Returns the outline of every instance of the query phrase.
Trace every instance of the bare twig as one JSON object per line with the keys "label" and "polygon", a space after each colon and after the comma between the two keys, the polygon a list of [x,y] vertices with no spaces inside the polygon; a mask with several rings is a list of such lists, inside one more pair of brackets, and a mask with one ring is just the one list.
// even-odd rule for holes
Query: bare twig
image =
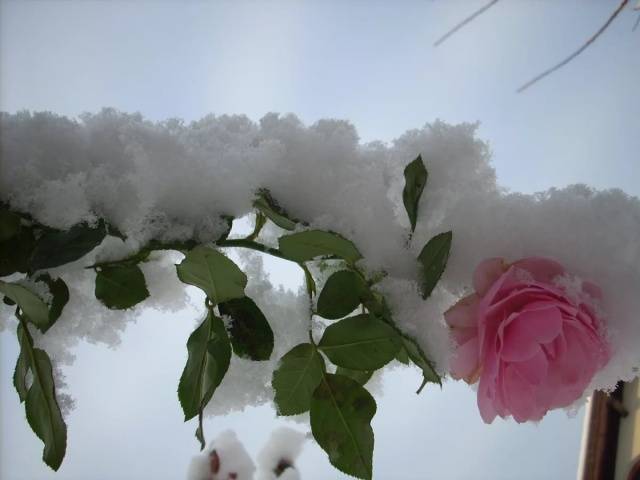
{"label": "bare twig", "polygon": [[640,24],[640,14],[639,14],[637,19],[632,29],[632,32],[636,32],[635,31],[638,27]]}
{"label": "bare twig", "polygon": [[520,93],[547,76],[561,68],[574,59],[590,46],[610,25],[628,3],[628,0],[622,0],[620,4],[611,15],[603,26],[593,35],[577,50],[559,63],[538,75],[517,89],[517,93]]}
{"label": "bare twig", "polygon": [[500,0],[492,0],[469,16],[455,26],[441,37],[434,43],[434,48],[441,44],[452,35],[469,23],[486,11],[491,7],[496,4]]}

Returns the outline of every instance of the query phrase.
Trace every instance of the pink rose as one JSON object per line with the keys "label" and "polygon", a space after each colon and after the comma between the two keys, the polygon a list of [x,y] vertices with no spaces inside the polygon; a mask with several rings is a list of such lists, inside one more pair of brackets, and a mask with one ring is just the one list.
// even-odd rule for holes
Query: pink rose
{"label": "pink rose", "polygon": [[609,354],[602,319],[598,317],[596,305],[601,299],[600,288],[589,282],[571,283],[571,288],[566,288],[567,282],[558,282],[566,272],[561,265],[551,259],[531,257],[509,264],[501,258],[486,259],[476,268],[473,278],[475,293],[462,299],[444,314],[457,346],[449,366],[452,377],[474,383],[479,379],[477,398],[480,413],[485,423],[491,423],[497,415],[504,417],[512,415],[517,422],[541,419],[548,410],[567,406],[580,398],[596,372],[608,362]]}

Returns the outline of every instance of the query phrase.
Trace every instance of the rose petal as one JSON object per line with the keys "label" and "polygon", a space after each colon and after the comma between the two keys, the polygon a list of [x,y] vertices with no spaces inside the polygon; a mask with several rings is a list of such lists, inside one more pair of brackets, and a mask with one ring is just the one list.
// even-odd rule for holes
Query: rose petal
{"label": "rose petal", "polygon": [[532,286],[520,290],[512,289],[511,293],[505,298],[484,310],[484,300],[479,303],[477,314],[478,318],[478,334],[482,352],[481,356],[487,355],[490,350],[502,344],[502,339],[498,340],[500,329],[505,327],[505,320],[515,312],[526,310],[529,304],[536,307],[547,305],[551,306],[564,297],[555,297],[554,293],[537,286]]}
{"label": "rose petal", "polygon": [[477,266],[473,274],[473,285],[475,290],[478,295],[483,296],[498,279],[508,268],[508,266],[503,258],[497,257],[495,258],[490,258],[483,261]]}
{"label": "rose petal", "polygon": [[553,341],[543,345],[543,349],[551,361],[562,356],[566,351],[567,347],[566,340],[562,331]]}
{"label": "rose petal", "polygon": [[475,327],[477,324],[476,311],[479,298],[476,294],[471,294],[470,296],[464,297],[443,314],[447,324],[451,327],[458,327],[462,328]]}
{"label": "rose petal", "polygon": [[477,338],[478,334],[477,328],[451,328],[451,335],[456,345],[462,345],[468,341],[473,338]]}
{"label": "rose petal", "polygon": [[450,372],[453,378],[460,379],[471,378],[478,369],[479,367],[479,343],[477,338],[473,338],[458,348],[456,350],[450,364]]}
{"label": "rose petal", "polygon": [[582,291],[596,300],[603,300],[603,294],[601,288],[595,284],[589,281],[584,281],[582,285]]}
{"label": "rose petal", "polygon": [[600,338],[603,334],[602,329],[602,323],[595,313],[592,308],[585,304],[581,304],[574,317],[580,323],[585,326],[586,330],[595,336]]}
{"label": "rose petal", "polygon": [[557,261],[542,257],[529,257],[516,261],[513,265],[517,268],[524,270],[531,274],[535,281],[545,283],[551,283],[554,278],[565,273],[565,269]]}
{"label": "rose petal", "polygon": [[505,290],[490,303],[485,301],[486,297],[478,303],[477,314],[480,320],[485,316],[494,314],[498,310],[510,313],[523,310],[530,304],[538,305],[542,302],[550,302],[558,304],[564,304],[568,302],[566,298],[562,293],[555,289],[549,288],[535,284],[531,284],[525,286],[513,287],[509,290]]}
{"label": "rose petal", "polygon": [[497,412],[494,406],[494,402],[491,393],[490,384],[495,381],[493,377],[489,378],[483,374],[480,379],[480,383],[478,388],[477,401],[478,408],[480,412],[481,417],[486,424],[491,424],[497,415]]}
{"label": "rose petal", "polygon": [[504,329],[502,347],[500,353],[501,358],[506,361],[522,361],[530,358],[540,350],[540,344],[552,342],[560,333],[562,328],[562,315],[556,306],[526,311],[519,314],[507,324]]}
{"label": "rose petal", "polygon": [[597,353],[590,351],[590,347],[585,344],[585,338],[578,328],[565,324],[564,332],[567,348],[563,355],[550,363],[548,378],[544,386],[549,390],[548,394],[551,400],[548,408],[558,408],[568,406],[580,397],[589,383],[597,367],[598,360]]}
{"label": "rose petal", "polygon": [[536,412],[536,405],[534,392],[532,386],[524,379],[513,365],[509,365],[505,369],[503,381],[503,392],[507,407],[517,422],[522,423],[532,419],[532,417],[537,417]]}
{"label": "rose petal", "polygon": [[515,267],[511,267],[494,282],[482,297],[481,301],[479,303],[479,308],[485,307],[485,308],[502,299],[505,295],[509,293],[510,289],[520,284],[521,283],[517,276]]}
{"label": "rose petal", "polygon": [[[478,303],[476,312],[482,356],[486,355],[488,350],[493,349],[496,343],[496,338],[500,324],[511,312],[519,310],[521,307],[511,308],[505,302],[512,302],[518,299],[518,291],[513,295],[509,296],[510,291],[509,288],[518,284],[518,280],[515,275],[515,269],[511,268],[498,279],[482,299]],[[519,305],[525,305],[528,299],[521,299]],[[500,291],[504,288],[504,292]]]}
{"label": "rose petal", "polygon": [[548,368],[548,361],[542,349],[540,347],[538,352],[530,358],[521,362],[510,363],[527,382],[533,385],[539,385],[546,379]]}

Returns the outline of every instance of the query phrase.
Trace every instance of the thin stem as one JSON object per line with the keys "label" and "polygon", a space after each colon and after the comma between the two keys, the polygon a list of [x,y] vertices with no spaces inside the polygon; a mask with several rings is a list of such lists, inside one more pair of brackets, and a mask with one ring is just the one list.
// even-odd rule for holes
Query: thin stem
{"label": "thin stem", "polygon": [[252,233],[250,235],[246,237],[246,240],[248,240],[252,241],[256,239],[266,222],[266,217],[260,212],[256,212],[255,223],[254,229]]}
{"label": "thin stem", "polygon": [[491,7],[496,4],[500,0],[492,0],[469,16],[455,26],[441,37],[434,43],[434,47],[437,47],[455,33],[468,24],[476,18],[485,12]]}
{"label": "thin stem", "polygon": [[315,313],[313,307],[313,293],[315,290],[315,282],[308,269],[304,263],[299,264],[303,270],[305,274],[305,281],[307,288],[308,299],[309,313],[309,326],[308,333],[309,339],[311,344],[317,352],[317,346],[313,338],[313,317]]}
{"label": "thin stem", "polygon": [[216,245],[222,247],[235,247],[246,248],[269,254],[271,255],[285,260],[294,261],[290,259],[283,255],[281,251],[275,248],[269,247],[263,244],[256,242],[252,240],[242,239],[227,239],[216,242]]}
{"label": "thin stem", "polygon": [[123,265],[129,263],[138,263],[144,261],[148,258],[152,251],[148,249],[143,249],[128,257],[123,258],[123,259],[101,262],[84,267],[86,269],[91,269],[95,270],[102,267],[107,267],[112,266]]}
{"label": "thin stem", "polygon": [[428,380],[423,375],[423,380],[420,386],[416,392],[417,395],[419,395],[427,384],[428,382]]}
{"label": "thin stem", "polygon": [[605,31],[624,8],[627,4],[629,0],[622,0],[618,7],[616,9],[610,16],[603,26],[584,43],[580,48],[557,64],[538,75],[517,89],[517,93],[520,93],[539,81],[561,68],[581,54],[585,50],[598,39],[599,36]]}
{"label": "thin stem", "polygon": [[197,431],[199,431],[201,437],[197,439],[201,442],[201,449],[200,447],[201,452],[205,448],[206,444],[205,436],[203,426],[203,410],[204,406],[199,409],[198,416],[198,427]]}
{"label": "thin stem", "polygon": [[408,249],[410,247],[413,237],[413,231],[410,231],[408,235],[405,243],[405,247]]}
{"label": "thin stem", "polygon": [[374,274],[371,279],[367,280],[367,284],[368,286],[372,286],[384,279],[389,274],[385,271],[379,271]]}

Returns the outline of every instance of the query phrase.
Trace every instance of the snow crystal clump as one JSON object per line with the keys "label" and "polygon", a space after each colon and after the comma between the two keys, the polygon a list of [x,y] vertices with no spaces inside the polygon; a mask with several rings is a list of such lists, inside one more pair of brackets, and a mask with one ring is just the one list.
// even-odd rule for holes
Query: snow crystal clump
{"label": "snow crystal clump", "polygon": [[[127,236],[127,249],[153,238],[165,240],[195,238],[202,242],[217,238],[225,229],[223,214],[240,218],[251,212],[254,193],[265,187],[292,216],[309,222],[312,227],[330,229],[354,241],[365,258],[360,265],[368,271],[386,270],[388,277],[377,287],[389,297],[395,321],[416,338],[444,373],[450,345],[441,314],[470,288],[472,271],[483,258],[498,256],[510,261],[531,255],[556,258],[572,274],[602,287],[612,353],[611,362],[594,378],[593,387],[610,388],[620,379],[629,380],[638,375],[640,360],[640,201],[618,190],[597,191],[581,184],[531,195],[507,192],[497,184],[487,145],[475,137],[476,124],[449,125],[438,121],[407,132],[390,144],[360,143],[355,128],[346,121],[322,120],[308,127],[293,115],[268,114],[256,123],[244,116],[209,116],[188,125],[178,120],[151,123],[142,117],[106,109],[96,114],[85,114],[76,120],[45,113],[2,114],[0,121],[0,199],[51,227],[66,228],[76,223],[104,218]],[[260,365],[234,358],[229,372],[236,380],[245,376],[246,381],[220,386],[211,408],[224,410],[222,397],[239,402],[262,402],[270,396],[268,385],[245,397],[239,396],[253,380],[268,384],[269,370],[285,350],[304,338],[308,325],[301,294],[266,289],[256,301],[272,322],[277,343],[273,361]],[[68,308],[51,332],[54,341],[67,342],[73,334],[97,341],[116,342],[120,331],[137,313],[110,312],[90,297],[92,274],[77,268],[64,277],[73,290]],[[452,229],[453,241],[449,263],[441,282],[426,303],[418,295],[419,268],[415,258],[431,236]],[[403,167],[420,153],[430,173],[420,207],[416,231],[407,247],[409,221],[402,205]],[[168,285],[158,285],[163,295],[153,293],[150,302],[180,304],[180,295]],[[160,271],[144,271],[151,284],[160,276]],[[153,261],[142,267],[153,270]],[[2,317],[11,312],[3,307]]]}
{"label": "snow crystal clump", "polygon": [[226,430],[219,434],[208,449],[209,453],[198,455],[192,458],[187,475],[187,480],[252,480],[256,468],[253,461],[246,450],[244,446],[237,438],[236,433],[230,430]]}
{"label": "snow crystal clump", "polygon": [[258,473],[257,480],[266,480],[287,479],[292,480],[301,478],[299,472],[295,467],[295,463],[302,450],[305,439],[305,434],[295,430],[286,427],[282,427],[273,431],[267,442],[258,455],[257,460]]}

